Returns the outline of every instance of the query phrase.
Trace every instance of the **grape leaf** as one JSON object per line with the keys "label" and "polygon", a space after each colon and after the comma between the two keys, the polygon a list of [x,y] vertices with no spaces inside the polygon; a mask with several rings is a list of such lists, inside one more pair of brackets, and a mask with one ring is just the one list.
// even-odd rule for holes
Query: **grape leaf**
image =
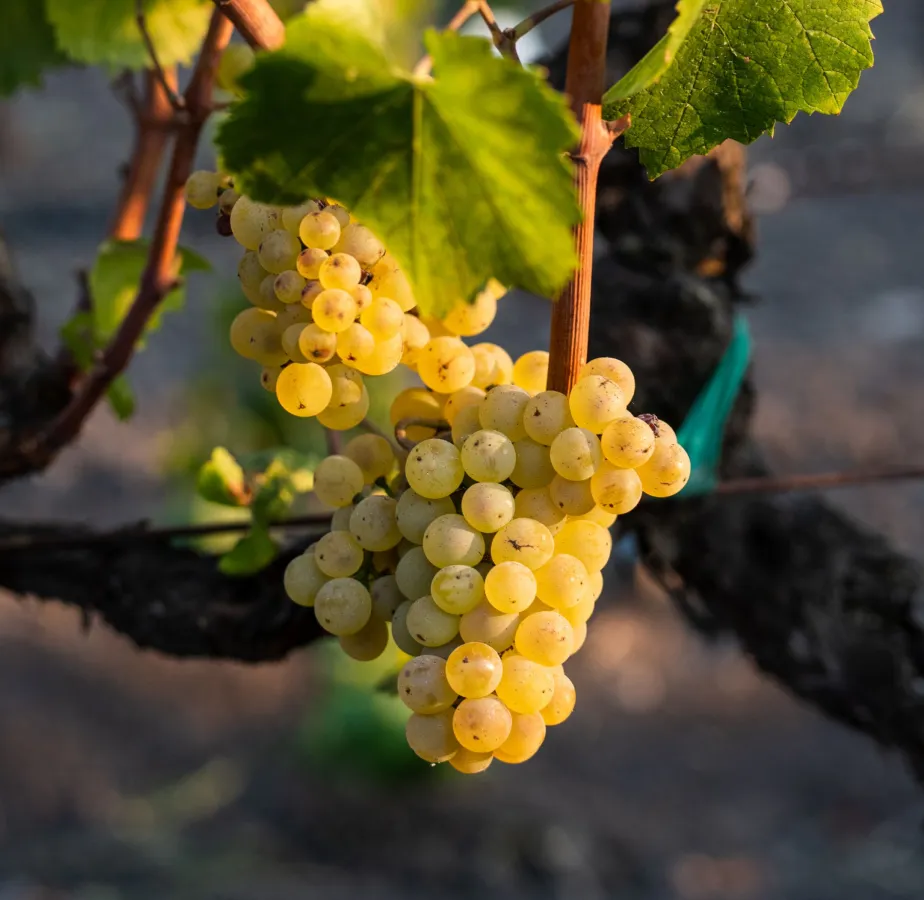
{"label": "grape leaf", "polygon": [[44,4],[35,0],[7,0],[0,5],[0,96],[9,94],[22,85],[40,85],[42,71],[67,61],[65,57],[57,48],[53,31],[45,15]]}
{"label": "grape leaf", "polygon": [[257,573],[268,565],[276,558],[279,548],[265,527],[255,525],[252,529],[237,542],[231,550],[222,555],[217,567],[223,574],[235,576],[244,576]]}
{"label": "grape leaf", "polygon": [[580,218],[565,152],[577,142],[578,130],[562,96],[551,90],[536,74],[494,54],[489,41],[447,33],[426,35],[435,77],[415,77],[391,64],[384,49],[361,24],[368,18],[349,0],[318,0],[289,25],[286,45],[278,52],[259,55],[255,67],[241,80],[247,92],[222,126],[218,139],[223,158],[245,193],[267,202],[296,203],[309,196],[326,195],[345,204],[386,243],[409,277],[422,312],[439,315],[459,299],[471,300],[489,278],[551,296],[566,283],[576,263],[570,229]]}
{"label": "grape leaf", "polygon": [[125,375],[118,375],[109,385],[106,396],[112,410],[120,421],[126,421],[131,418],[134,413],[136,404],[133,391]]}
{"label": "grape leaf", "polygon": [[[871,20],[882,12],[881,0],[842,0],[836,4],[822,0],[706,0],[677,51],[673,64],[664,71],[658,82],[626,99],[619,83],[604,96],[604,114],[609,120],[631,113],[633,126],[626,134],[626,145],[640,149],[640,158],[652,178],[696,155],[705,153],[729,138],[748,144],[779,122],[790,123],[798,112],[836,114],[857,85],[862,71],[873,65]],[[677,8],[683,15],[683,0]]]}
{"label": "grape leaf", "polygon": [[229,506],[240,506],[246,504],[247,496],[244,471],[233,455],[225,448],[220,446],[214,448],[208,460],[200,467],[197,477],[197,492],[205,499],[211,502]]}
{"label": "grape leaf", "polygon": [[[46,0],[48,16],[55,30],[58,47],[76,61],[93,64],[140,69],[150,66],[150,59],[136,21],[135,0]],[[209,0],[144,0],[145,22],[162,65],[188,64],[198,49],[205,34],[213,5]],[[27,0],[37,5],[39,0]]]}

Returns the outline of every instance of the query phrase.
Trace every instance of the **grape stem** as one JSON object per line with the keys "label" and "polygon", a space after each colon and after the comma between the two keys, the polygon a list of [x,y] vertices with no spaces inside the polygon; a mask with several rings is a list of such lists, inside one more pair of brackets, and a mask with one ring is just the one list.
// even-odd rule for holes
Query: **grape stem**
{"label": "grape stem", "polygon": [[435,429],[435,437],[446,438],[450,428],[449,423],[444,420],[411,417],[400,420],[395,426],[395,438],[399,445],[410,451],[418,442],[408,438],[407,431],[410,427],[417,426]]}
{"label": "grape stem", "polygon": [[144,10],[144,0],[135,0],[135,14],[136,22],[152,64],[152,70],[159,83],[164,94],[167,98],[174,111],[178,112],[185,109],[185,101],[183,97],[177,94],[175,78],[171,80],[168,76],[159,59],[156,48],[147,27],[146,18]]}
{"label": "grape stem", "polygon": [[233,24],[237,31],[253,49],[274,50],[282,46],[285,40],[285,27],[282,21],[267,0],[214,0],[217,7]]}
{"label": "grape stem", "polygon": [[370,433],[378,436],[387,441],[391,446],[394,451],[401,450],[395,439],[391,438],[380,428],[368,418],[364,418],[358,427]]}

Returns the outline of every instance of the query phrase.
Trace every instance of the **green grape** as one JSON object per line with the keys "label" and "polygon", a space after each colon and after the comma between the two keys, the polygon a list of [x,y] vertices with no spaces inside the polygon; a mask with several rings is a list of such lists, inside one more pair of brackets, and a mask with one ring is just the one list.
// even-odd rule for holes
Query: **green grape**
{"label": "green grape", "polygon": [[525,407],[523,417],[523,424],[528,437],[539,444],[552,445],[554,440],[564,431],[574,425],[570,412],[567,395],[557,391],[543,391],[530,398]]}
{"label": "green grape", "polygon": [[281,302],[276,295],[275,290],[275,275],[269,274],[264,279],[259,288],[256,305],[263,309],[278,313],[286,309],[286,305]]}
{"label": "green grape", "polygon": [[428,327],[417,317],[406,312],[403,313],[402,332],[404,347],[402,362],[416,372],[416,362],[420,352],[430,341],[431,337]]}
{"label": "green grape", "polygon": [[385,253],[385,249],[382,244],[367,227],[353,222],[343,227],[340,239],[333,251],[349,254],[355,258],[364,268],[371,269]]}
{"label": "green grape", "polygon": [[314,546],[315,558],[319,569],[327,576],[331,578],[344,578],[355,574],[361,566],[364,558],[363,549],[349,532],[341,531],[332,531],[321,538]]}
{"label": "green grape", "polygon": [[509,561],[520,562],[533,571],[538,569],[552,557],[554,548],[554,539],[548,528],[537,520],[522,518],[515,518],[497,532],[491,546],[491,556],[496,565]]}
{"label": "green grape", "polygon": [[318,591],[328,580],[318,566],[314,556],[313,547],[309,547],[303,554],[294,558],[287,566],[284,575],[284,589],[291,600],[300,606],[309,607],[313,606]]}
{"label": "green grape", "polygon": [[507,384],[494,387],[488,390],[485,398],[480,407],[480,420],[483,428],[487,430],[498,431],[507,436],[512,441],[516,442],[526,437],[526,432],[522,420],[526,405],[530,398],[528,393],[521,388]]}
{"label": "green grape", "polygon": [[566,515],[554,504],[548,487],[539,487],[537,488],[524,488],[515,495],[515,517],[520,518],[531,518],[544,524],[550,531],[554,535],[565,521]]}
{"label": "green grape", "polygon": [[506,741],[495,751],[495,758],[506,764],[519,764],[525,762],[534,756],[544,741],[546,734],[546,724],[540,713],[524,714],[513,713],[513,718],[510,735]]}
{"label": "green grape", "polygon": [[261,265],[269,272],[277,275],[287,270],[295,269],[301,247],[298,238],[281,228],[272,231],[265,235],[258,248],[258,255]]}
{"label": "green grape", "polygon": [[617,467],[635,469],[647,462],[655,451],[655,435],[648,423],[633,416],[627,416],[613,420],[603,432],[601,439],[602,451],[608,462]]}
{"label": "green grape", "polygon": [[356,301],[359,313],[361,313],[373,303],[374,298],[368,287],[364,284],[358,284],[349,291]]}
{"label": "green grape", "polygon": [[366,417],[370,402],[368,393],[362,379],[362,375],[346,365],[330,365],[327,370],[332,382],[332,395],[329,404],[318,416],[319,423],[326,428],[333,430],[345,430],[355,427]]}
{"label": "green grape", "polygon": [[587,513],[595,507],[595,501],[591,487],[591,478],[584,481],[571,481],[556,474],[549,486],[549,492],[553,503],[565,514],[569,516],[579,516]]}
{"label": "green grape", "polygon": [[328,259],[328,252],[315,248],[308,248],[301,251],[296,262],[296,269],[305,279],[314,280],[318,280],[321,265]]}
{"label": "green grape", "polygon": [[371,596],[366,588],[357,580],[345,577],[332,579],[324,584],[317,592],[314,605],[315,615],[320,625],[328,632],[338,636],[355,634],[361,630],[370,619],[372,610]]}
{"label": "green grape", "polygon": [[422,645],[428,647],[438,647],[445,644],[458,634],[459,626],[459,616],[447,613],[435,604],[431,596],[425,595],[414,601],[408,611],[406,618],[406,625],[411,635]]}
{"label": "green grape", "polygon": [[276,395],[282,407],[290,414],[301,417],[315,416],[327,407],[332,395],[331,378],[325,369],[313,363],[300,364],[294,363],[281,371],[276,387]]}
{"label": "green grape", "polygon": [[494,320],[497,312],[497,300],[506,291],[499,283],[492,281],[486,288],[479,293],[471,303],[461,300],[456,303],[445,317],[443,323],[446,329],[456,335],[468,337],[479,334],[486,330]]}
{"label": "green grape", "polygon": [[512,384],[513,376],[513,363],[510,357],[503,348],[496,344],[490,343],[478,343],[471,348],[476,364],[476,370],[472,382],[474,386],[486,390],[498,385],[505,385]]}
{"label": "green grape", "polygon": [[326,208],[327,212],[336,218],[342,229],[346,228],[351,222],[351,217],[349,212],[346,208],[339,204],[331,203]]}
{"label": "green grape", "polygon": [[405,475],[410,486],[419,495],[431,499],[447,497],[459,487],[464,477],[464,471],[459,450],[450,442],[439,439],[433,438],[419,442],[410,452],[405,463]]}
{"label": "green grape", "polygon": [[563,478],[573,481],[582,481],[590,479],[604,461],[599,438],[591,431],[583,428],[571,427],[560,433],[553,441],[550,448],[550,460],[555,472]]}
{"label": "green grape", "polygon": [[277,319],[273,314],[265,310],[250,307],[238,314],[232,323],[230,331],[230,342],[234,350],[244,357],[255,361],[264,366],[281,366],[289,360],[281,342],[281,333]]}
{"label": "green grape", "polygon": [[501,680],[502,672],[502,664],[500,655],[489,645],[479,642],[464,643],[452,651],[446,662],[445,674],[450,686],[455,693],[464,698],[479,698],[486,697],[494,692]]}
{"label": "green grape", "polygon": [[185,186],[185,197],[188,204],[194,208],[202,210],[210,208],[217,204],[223,178],[221,174],[204,170],[200,170],[192,173],[187,180]]}
{"label": "green grape", "polygon": [[552,698],[548,704],[539,712],[547,726],[552,726],[560,724],[570,716],[574,708],[576,699],[576,693],[573,683],[563,671],[557,669],[553,670],[554,690]]}
{"label": "green grape", "polygon": [[484,540],[481,534],[466,522],[463,516],[456,514],[448,514],[435,519],[426,529],[422,546],[427,559],[435,566],[441,568],[452,565],[462,565],[473,566],[480,562],[485,552]]}
{"label": "green grape", "polygon": [[329,208],[322,211],[309,213],[300,221],[298,234],[301,241],[307,247],[312,249],[329,250],[337,243],[340,237],[341,230],[339,222],[330,212]]}
{"label": "green grape", "polygon": [[277,299],[284,304],[300,303],[303,290],[307,282],[296,270],[286,270],[275,277],[274,282],[274,291]]}
{"label": "green grape", "polygon": [[570,622],[557,611],[534,612],[524,616],[517,629],[514,646],[519,654],[543,666],[554,666],[562,663],[572,654],[574,643],[573,627]]}
{"label": "green grape", "polygon": [[310,310],[305,309],[300,303],[294,303],[283,307],[277,314],[276,322],[278,327],[284,332],[284,330],[294,324],[300,324],[303,326],[311,324],[311,315]]}
{"label": "green grape", "polygon": [[651,459],[636,471],[644,492],[655,497],[668,497],[674,495],[683,489],[689,479],[691,468],[689,456],[679,443],[662,444],[659,437],[655,451]]}
{"label": "green grape", "polygon": [[245,196],[241,196],[231,212],[230,221],[232,233],[237,241],[248,250],[257,251],[264,237],[276,229],[280,227],[281,215],[277,208],[254,202]]}
{"label": "green grape", "polygon": [[319,269],[319,279],[325,289],[337,289],[349,292],[359,284],[362,276],[362,271],[358,262],[350,254],[333,252],[321,265]]}
{"label": "green grape", "polygon": [[351,504],[355,496],[361,492],[364,482],[362,472],[355,462],[342,455],[333,455],[324,459],[317,467],[314,474],[314,493],[323,504],[332,508],[344,507]]}
{"label": "green grape", "polygon": [[536,596],[537,584],[536,578],[530,569],[518,562],[503,562],[493,567],[486,576],[484,592],[489,603],[501,613],[519,613],[529,609]]}
{"label": "green grape", "polygon": [[479,642],[484,643],[501,653],[513,645],[520,617],[517,613],[503,613],[494,608],[490,603],[484,601],[461,617],[459,629],[461,637],[465,642]]}
{"label": "green grape", "polygon": [[235,43],[227,46],[221,54],[215,76],[216,84],[223,89],[239,95],[243,92],[238,80],[254,66],[255,56],[253,49],[245,43]]}
{"label": "green grape", "polygon": [[312,361],[302,353],[299,347],[300,336],[306,326],[302,323],[296,323],[285,328],[282,333],[281,342],[284,351],[292,362],[305,364]]}
{"label": "green grape", "polygon": [[402,493],[398,500],[396,512],[396,520],[399,529],[404,538],[416,544],[421,544],[426,530],[430,523],[440,516],[455,513],[455,508],[450,497],[445,497],[433,499],[424,497],[409,488]]}
{"label": "green grape", "polygon": [[395,517],[396,501],[390,497],[380,494],[373,494],[359,502],[351,516],[350,531],[363,549],[373,551],[384,551],[396,546],[401,541],[401,535],[397,527]]}
{"label": "green grape", "polygon": [[357,311],[355,299],[346,291],[338,289],[325,289],[316,296],[312,304],[312,313],[315,323],[325,330],[335,333],[345,331],[355,320]]}
{"label": "green grape", "polygon": [[421,547],[415,547],[409,551],[400,559],[395,572],[396,581],[399,589],[403,595],[412,601],[428,595],[433,578],[439,572],[438,568],[428,561]]}
{"label": "green grape", "polygon": [[412,603],[411,599],[407,600],[396,608],[392,619],[391,628],[392,638],[397,647],[408,655],[415,656],[422,651],[422,647],[412,636],[407,628],[406,617]]}
{"label": "green grape", "polygon": [[617,515],[626,514],[637,506],[642,496],[642,483],[636,470],[618,468],[606,461],[591,479],[591,489],[594,501],[605,510]]}
{"label": "green grape", "polygon": [[477,752],[468,750],[460,747],[456,754],[448,761],[451,767],[462,774],[477,774],[486,770],[490,765],[493,760],[493,753],[487,752]]}
{"label": "green grape", "polygon": [[372,601],[373,615],[383,621],[392,621],[395,611],[406,599],[400,592],[394,575],[386,574],[374,580],[369,588]]}
{"label": "green grape", "polygon": [[549,361],[549,353],[545,351],[531,351],[519,357],[513,366],[513,383],[533,395],[546,390]]}
{"label": "green grape", "polygon": [[218,200],[218,205],[219,213],[226,216],[230,216],[234,206],[239,199],[241,195],[232,188],[227,188],[221,191]]}
{"label": "green grape", "polygon": [[395,456],[392,446],[386,438],[376,434],[369,433],[356,436],[347,443],[343,450],[343,454],[357,463],[363,472],[367,484],[371,484],[380,478],[384,478],[392,469],[395,464]]}
{"label": "green grape", "polygon": [[360,313],[360,320],[363,326],[378,340],[383,340],[394,337],[400,333],[404,324],[404,313],[396,302],[386,297],[377,297]]}
{"label": "green grape", "polygon": [[549,447],[538,443],[529,438],[525,437],[514,442],[514,446],[516,453],[516,464],[510,476],[511,481],[520,488],[536,488],[547,486],[555,475],[554,470],[551,464]]}
{"label": "green grape", "polygon": [[[282,227],[296,237],[299,237],[299,227],[303,218],[307,215],[321,211],[321,205],[315,200],[309,200],[298,206],[283,207],[281,213]],[[315,275],[305,277],[317,277]]]}
{"label": "green grape", "polygon": [[459,616],[473,610],[484,599],[484,579],[478,571],[470,566],[452,565],[441,569],[433,576],[429,592],[435,604],[445,612]]}
{"label": "green grape", "polygon": [[572,555],[582,562],[589,573],[601,571],[608,562],[612,548],[612,539],[607,529],[593,522],[585,520],[568,520],[554,537],[555,553]]}
{"label": "green grape", "polygon": [[453,731],[459,744],[466,749],[481,752],[494,751],[506,741],[510,734],[512,726],[512,715],[504,704],[495,697],[463,699],[455,710],[453,717]]}
{"label": "green grape", "polygon": [[458,337],[435,337],[425,345],[420,352],[417,361],[418,374],[425,385],[433,390],[447,395],[462,389],[470,383],[474,374],[474,358],[470,350]]}
{"label": "green grape", "polygon": [[451,432],[454,445],[461,449],[467,439],[477,431],[481,430],[481,425],[479,417],[479,408],[476,404],[463,408],[455,414]]}
{"label": "green grape", "polygon": [[376,341],[372,353],[356,360],[355,364],[357,368],[365,374],[372,375],[384,375],[396,368],[400,363],[403,352],[403,343],[401,335],[397,334],[392,338]]}
{"label": "green grape", "polygon": [[260,288],[263,281],[269,274],[260,264],[258,254],[254,251],[248,251],[243,254],[238,264],[238,276],[243,293],[252,304],[259,306],[261,299]]}
{"label": "green grape", "polygon": [[461,449],[461,460],[466,473],[476,481],[498,483],[507,479],[516,465],[516,453],[513,443],[500,432],[480,430],[469,437]]}
{"label": "green grape", "polygon": [[594,522],[608,529],[615,523],[617,516],[595,505],[593,509],[579,517],[572,517]]}
{"label": "green grape", "polygon": [[[404,390],[395,396],[390,407],[390,422],[393,427],[398,425],[403,419],[429,419],[436,420],[440,419],[442,403],[438,397],[423,387],[412,387]],[[406,429],[406,434],[409,440],[416,442],[421,442],[433,437],[436,429],[428,426],[412,425]],[[458,466],[460,477],[464,475],[460,460]]]}
{"label": "green grape", "polygon": [[615,419],[627,415],[625,397],[618,385],[601,375],[590,375],[577,381],[569,396],[569,404],[572,417],[578,427],[585,428],[596,434],[601,434],[609,423]]}
{"label": "green grape", "polygon": [[375,350],[375,340],[371,333],[361,324],[354,322],[336,336],[337,353],[344,362],[350,365],[355,365],[360,361],[371,356]]}
{"label": "green grape", "polygon": [[461,503],[462,515],[472,527],[483,533],[494,533],[513,519],[515,508],[515,501],[509,490],[501,484],[486,482],[473,484],[465,491]]}
{"label": "green grape", "polygon": [[395,300],[405,313],[414,308],[415,301],[409,282],[392,257],[386,253],[373,267],[373,280],[368,284],[374,296],[383,296]]}
{"label": "green grape", "polygon": [[351,635],[343,635],[338,638],[342,650],[352,659],[362,662],[368,662],[378,658],[384,653],[388,645],[389,635],[388,627],[385,622],[372,616],[359,632]]}
{"label": "green grape", "polygon": [[305,358],[319,364],[327,362],[333,358],[337,347],[338,339],[336,335],[322,329],[317,325],[312,323],[305,326],[299,334],[298,343],[299,350]]}
{"label": "green grape", "polygon": [[397,692],[400,699],[412,712],[422,715],[431,716],[450,709],[457,699],[457,693],[452,689],[446,676],[446,662],[438,656],[425,654],[407,661],[399,673],[397,681]]}
{"label": "green grape", "polygon": [[282,366],[276,366],[268,367],[264,366],[261,372],[260,381],[262,387],[268,392],[275,393],[275,388],[279,375],[282,370]]}
{"label": "green grape", "polygon": [[635,379],[630,367],[618,359],[602,357],[590,361],[584,365],[579,374],[579,380],[591,375],[602,376],[617,384],[621,391],[626,405],[630,404],[635,392]]}
{"label": "green grape", "polygon": [[450,395],[443,406],[442,417],[452,426],[457,415],[463,410],[470,407],[478,407],[485,396],[485,391],[470,385]]}
{"label": "green grape", "polygon": [[412,714],[406,724],[406,738],[408,744],[415,754],[427,762],[434,764],[450,761],[459,750],[459,743],[454,735],[453,728],[454,711],[450,708],[433,715]]}
{"label": "green grape", "polygon": [[588,592],[589,584],[589,576],[585,566],[580,560],[567,554],[556,554],[550,561],[536,571],[537,597],[551,607],[561,610],[579,603]]}
{"label": "green grape", "polygon": [[350,505],[336,509],[331,518],[331,531],[344,531],[349,532],[349,520],[355,505],[351,504]]}
{"label": "green grape", "polygon": [[502,677],[496,690],[498,698],[514,713],[527,714],[537,713],[551,701],[554,693],[554,676],[552,670],[516,653],[509,653],[504,656]]}

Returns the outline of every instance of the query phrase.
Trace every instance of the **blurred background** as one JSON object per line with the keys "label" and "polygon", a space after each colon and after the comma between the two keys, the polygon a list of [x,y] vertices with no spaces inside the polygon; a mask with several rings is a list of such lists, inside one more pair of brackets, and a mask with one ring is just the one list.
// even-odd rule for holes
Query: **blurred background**
{"label": "blurred background", "polygon": [[[924,804],[901,761],[801,705],[763,678],[732,645],[708,644],[689,630],[624,546],[607,577],[607,604],[594,618],[585,650],[569,666],[579,692],[576,713],[525,767],[495,766],[476,779],[430,769],[405,749],[400,703],[370,688],[382,673],[342,663],[321,645],[274,665],[178,662],[140,651],[100,626],[85,632],[73,610],[0,594],[0,900],[203,898],[562,898],[638,900],[879,900],[924,897]],[[754,427],[770,460],[781,474],[913,462],[924,453],[924,12],[920,0],[891,0],[874,25],[876,62],[838,119],[803,116],[752,147],[750,200],[759,217],[758,257],[748,272],[759,404]],[[134,419],[120,424],[104,406],[46,474],[2,489],[0,511],[5,518],[71,520],[103,527],[149,519],[163,523],[213,519],[219,511],[192,497],[192,475],[217,442],[241,452],[285,442],[307,451],[319,435],[286,417],[256,383],[256,372],[226,349],[226,324],[243,302],[235,289],[236,245],[216,235],[212,215],[189,212],[182,241],[208,257],[216,272],[192,276],[185,312],[168,317],[129,371],[139,402]],[[91,261],[108,223],[131,140],[131,124],[101,71],[71,68],[0,104],[0,225],[23,282],[37,297],[43,343],[52,348],[76,295],[75,271]],[[891,484],[841,490],[830,500],[916,558],[924,558],[924,486]],[[513,294],[487,336],[515,354],[547,345],[547,302]],[[523,44],[524,58],[539,59],[561,40],[568,22],[554,20]],[[498,13],[501,26],[515,23],[526,10],[510,8]],[[201,165],[214,163],[205,143]]]}

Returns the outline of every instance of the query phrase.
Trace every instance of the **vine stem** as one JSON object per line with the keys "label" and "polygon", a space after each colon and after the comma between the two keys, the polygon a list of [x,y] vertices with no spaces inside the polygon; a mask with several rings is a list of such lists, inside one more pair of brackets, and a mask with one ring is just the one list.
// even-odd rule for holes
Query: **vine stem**
{"label": "vine stem", "polygon": [[282,46],[285,40],[285,26],[275,11],[266,0],[214,0],[217,7],[233,24],[237,31],[253,49],[274,50]]}

